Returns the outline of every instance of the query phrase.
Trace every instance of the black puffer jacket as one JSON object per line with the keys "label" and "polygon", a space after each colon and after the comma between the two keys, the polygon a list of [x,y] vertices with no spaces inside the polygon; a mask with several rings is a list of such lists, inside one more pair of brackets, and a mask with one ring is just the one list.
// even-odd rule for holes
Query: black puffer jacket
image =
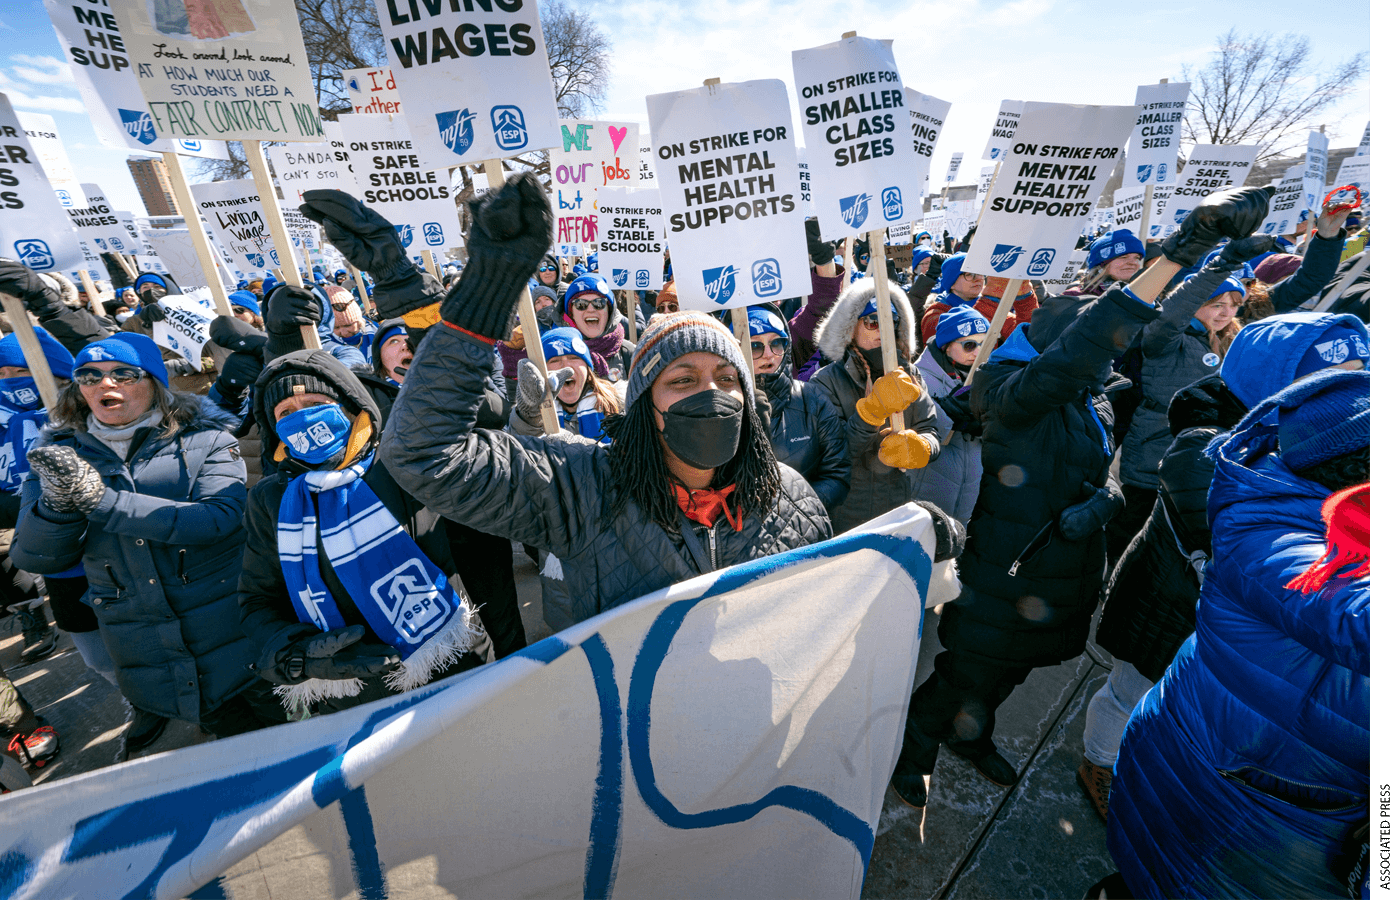
{"label": "black puffer jacket", "polygon": [[[397,482],[434,511],[483,531],[548,550],[560,558],[579,620],[711,569],[707,559],[696,560],[679,534],[670,534],[632,503],[614,512],[610,490],[610,448],[590,442],[577,444],[556,438],[515,437],[506,433],[473,429],[493,348],[459,331],[440,323],[429,330],[389,420],[380,455]],[[797,473],[783,465],[777,504],[764,516],[743,514],[742,531],[737,534],[723,517],[713,529],[698,529],[700,544],[710,550],[721,568],[830,538],[830,523],[819,498]]]}
{"label": "black puffer jacket", "polygon": [[1112,409],[1105,391],[1123,380],[1111,373],[1110,364],[1159,310],[1118,289],[1097,298],[1053,298],[1015,331],[972,378],[972,410],[983,419],[983,477],[964,552],[957,563],[965,594],[944,609],[938,631],[944,646],[979,654],[1000,665],[1052,665],[1082,653],[1103,584],[1106,552],[1102,529],[1074,542],[1060,532],[1057,519],[1065,509],[1085,499],[1082,484],[1102,487],[1110,480]]}

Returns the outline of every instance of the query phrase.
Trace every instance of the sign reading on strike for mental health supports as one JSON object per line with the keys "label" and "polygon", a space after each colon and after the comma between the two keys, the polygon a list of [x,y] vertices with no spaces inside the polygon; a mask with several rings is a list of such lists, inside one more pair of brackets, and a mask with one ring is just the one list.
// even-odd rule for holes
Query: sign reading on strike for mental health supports
{"label": "sign reading on strike for mental health supports", "polygon": [[664,262],[664,218],[661,207],[660,188],[634,189],[608,187],[598,190],[598,235],[597,240],[599,271],[615,289],[644,291],[657,289],[663,280]]}
{"label": "sign reading on strike for mental health supports", "polygon": [[178,139],[320,142],[324,139],[318,104],[293,0],[221,0],[217,3],[148,3],[144,0],[108,0],[144,95],[157,136]]}
{"label": "sign reading on strike for mental health supports", "polygon": [[921,180],[926,176],[952,104],[906,87],[904,91],[905,101],[910,113],[911,127],[914,143],[916,173]]}
{"label": "sign reading on strike for mental health supports", "polygon": [[809,294],[811,286],[790,109],[785,84],[775,79],[716,85],[647,97],[648,113],[674,276],[682,308],[708,310]]}
{"label": "sign reading on strike for mental health supports", "polygon": [[963,270],[1013,279],[1038,279],[1047,276],[1074,248],[1086,218],[1090,216],[1121,154],[1123,143],[1136,118],[1136,106],[1089,106],[1026,102],[1014,140],[1002,163],[1001,171],[990,192]]}
{"label": "sign reading on strike for mental health supports", "polygon": [[1189,214],[1207,195],[1243,184],[1252,168],[1258,149],[1258,145],[1217,145],[1197,144],[1192,150],[1186,166],[1180,174],[1165,206],[1160,223],[1172,230],[1181,224]]}
{"label": "sign reading on strike for mental health supports", "polygon": [[1176,179],[1176,162],[1181,136],[1181,127],[1190,90],[1190,82],[1138,86],[1135,100],[1138,110],[1138,116],[1128,142],[1125,165],[1125,184],[1172,185]]}
{"label": "sign reading on strike for mental health supports", "polygon": [[417,143],[411,136],[405,116],[371,115],[341,117],[339,121],[346,140],[348,163],[358,189],[358,198],[367,206],[377,211],[397,227],[401,244],[410,255],[421,250],[461,246],[462,241],[457,211],[450,189],[450,173],[431,170],[418,152]]}
{"label": "sign reading on strike for mental health supports", "polygon": [[295,262],[281,260],[274,248],[272,236],[265,220],[257,188],[252,178],[229,181],[198,183],[190,186],[200,213],[235,260],[235,265],[241,273],[257,272]]}
{"label": "sign reading on strike for mental health supports", "polygon": [[1025,104],[1021,101],[1007,99],[1001,102],[994,125],[981,158],[999,162],[1005,155],[1017,130]]}
{"label": "sign reading on strike for mental health supports", "polygon": [[627,187],[639,184],[638,170],[640,127],[636,122],[612,122],[567,119],[560,121],[561,144],[548,152],[554,198],[556,248],[560,255],[579,255],[583,245],[596,243],[598,228],[597,193],[603,187]]}
{"label": "sign reading on strike for mental health supports", "polygon": [[24,111],[16,111],[40,166],[63,207],[72,209],[86,205],[86,201],[52,117],[47,115]]}
{"label": "sign reading on strike for mental health supports", "polygon": [[40,271],[75,269],[83,264],[82,248],[65,212],[46,177],[7,96],[0,94],[0,209],[5,211],[0,218],[0,256],[14,258],[30,268]]}
{"label": "sign reading on strike for mental health supports", "polygon": [[420,2],[416,0],[374,0],[401,101],[411,123],[412,134],[429,170],[560,146],[556,102],[537,0],[496,0],[492,2]]}
{"label": "sign reading on strike for mental health supports", "polygon": [[397,83],[392,70],[387,67],[342,70],[342,78],[347,97],[352,104],[354,114],[400,114],[404,112],[397,90]]}

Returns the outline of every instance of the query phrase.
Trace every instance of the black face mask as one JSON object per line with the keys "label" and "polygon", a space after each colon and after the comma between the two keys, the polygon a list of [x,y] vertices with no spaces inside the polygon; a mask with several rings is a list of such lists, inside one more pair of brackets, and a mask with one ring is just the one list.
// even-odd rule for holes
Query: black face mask
{"label": "black face mask", "polygon": [[857,350],[865,359],[873,377],[877,378],[884,374],[884,365],[882,348],[865,349],[857,348]]}
{"label": "black face mask", "polygon": [[731,395],[718,390],[711,389],[691,395],[675,403],[661,415],[664,423],[663,438],[671,451],[684,463],[698,469],[714,469],[730,461],[737,452],[743,418],[743,403]]}

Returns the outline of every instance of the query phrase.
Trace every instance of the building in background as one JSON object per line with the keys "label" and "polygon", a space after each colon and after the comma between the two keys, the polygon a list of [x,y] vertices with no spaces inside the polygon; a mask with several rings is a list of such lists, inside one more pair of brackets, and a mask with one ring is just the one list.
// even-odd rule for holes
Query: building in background
{"label": "building in background", "polygon": [[127,164],[147,212],[148,216],[178,216],[179,214],[174,201],[168,172],[163,160],[158,158],[132,156],[127,159]]}

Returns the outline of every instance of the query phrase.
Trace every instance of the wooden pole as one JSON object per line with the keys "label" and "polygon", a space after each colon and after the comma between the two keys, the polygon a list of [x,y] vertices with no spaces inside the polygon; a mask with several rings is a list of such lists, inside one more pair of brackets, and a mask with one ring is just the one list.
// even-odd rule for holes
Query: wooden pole
{"label": "wooden pole", "polygon": [[1154,189],[1153,184],[1149,183],[1145,186],[1144,195],[1142,217],[1140,223],[1139,236],[1139,240],[1145,245],[1148,239],[1150,227],[1150,215],[1152,208]]}
{"label": "wooden pole", "polygon": [[[305,287],[296,266],[296,255],[284,221],[267,162],[263,155],[260,140],[242,140],[242,145],[260,197],[266,222],[279,258],[284,261],[282,269],[286,276],[282,280],[298,288]],[[315,327],[311,325],[302,325],[300,329],[304,345],[308,349],[321,349],[321,343]]]}
{"label": "wooden pole", "polygon": [[35,381],[45,408],[50,411],[55,408],[58,400],[58,388],[53,374],[21,300],[7,293],[0,293],[0,305],[12,324],[28,368]]}
{"label": "wooden pole", "polygon": [[[884,372],[888,374],[895,371],[898,366],[897,345],[889,292],[884,242],[886,229],[877,229],[867,233],[870,249],[870,261],[867,268],[866,276],[875,280],[877,313],[881,340],[881,352]],[[903,412],[895,412],[890,416],[891,428],[894,434],[905,430]]]}
{"label": "wooden pole", "polygon": [[215,254],[200,218],[198,208],[185,178],[178,154],[166,151],[161,154],[169,175],[176,207],[187,223],[194,248],[202,270],[210,287],[216,310],[222,315],[232,315],[232,310],[217,266]]}
{"label": "wooden pole", "polygon": [[852,273],[854,262],[852,259],[853,245],[853,238],[849,235],[844,239],[843,250],[843,263],[842,294],[849,288],[852,278]]}
{"label": "wooden pole", "polygon": [[359,290],[359,296],[363,305],[367,312],[370,305],[369,294],[361,272],[347,260],[346,263]]}
{"label": "wooden pole", "polygon": [[634,290],[623,292],[628,296],[627,312],[629,339],[635,345],[637,339],[636,322],[638,306],[638,292]]}
{"label": "wooden pole", "polygon": [[136,277],[140,274],[128,259],[123,254],[113,252],[112,254],[116,259],[122,269],[128,277],[134,281]]}

